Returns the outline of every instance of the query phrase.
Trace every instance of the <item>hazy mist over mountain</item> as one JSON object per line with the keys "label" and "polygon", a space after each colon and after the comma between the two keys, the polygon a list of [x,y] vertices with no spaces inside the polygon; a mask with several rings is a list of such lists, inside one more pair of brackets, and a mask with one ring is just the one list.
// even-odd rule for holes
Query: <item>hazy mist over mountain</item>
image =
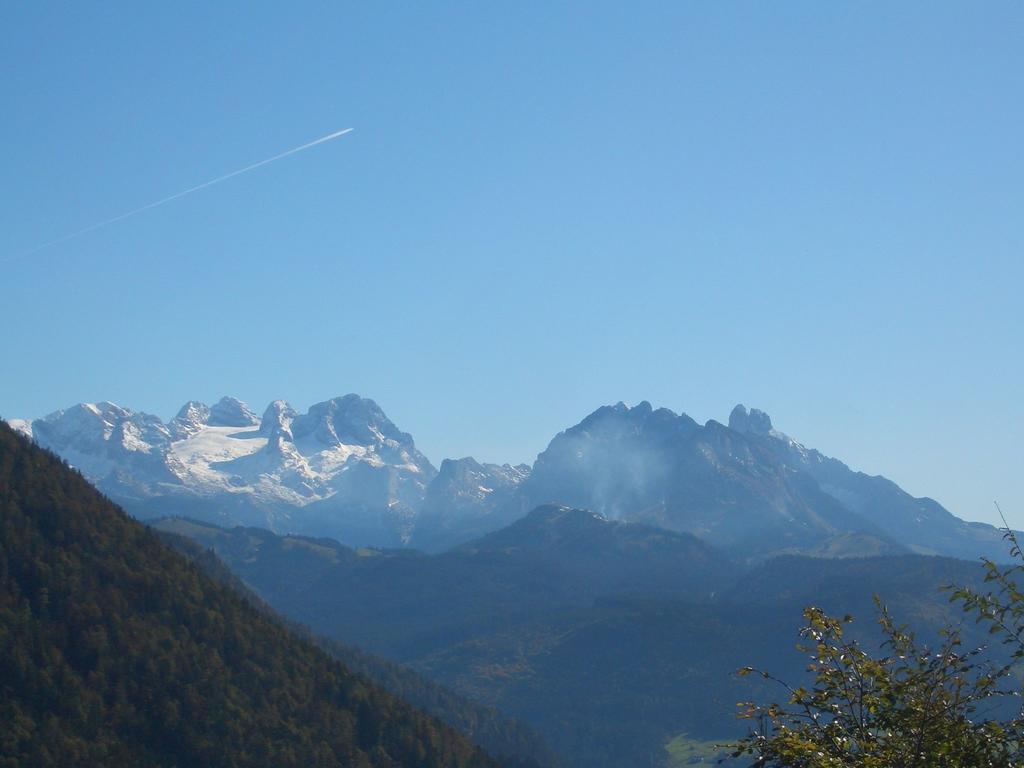
{"label": "hazy mist over mountain", "polygon": [[725,424],[712,420],[701,426],[688,416],[649,404],[604,406],[554,437],[532,466],[481,464],[470,457],[444,460],[439,471],[372,400],[351,394],[318,403],[302,415],[281,399],[268,404],[261,418],[245,403],[226,396],[212,406],[189,400],[169,422],[107,402],[82,403],[33,421],[13,420],[14,427],[64,458],[110,496],[142,519],[178,514],[223,525],[260,526],[279,532],[329,537],[353,546],[404,547],[440,551],[508,525],[542,504],[555,503],[588,509],[604,516],[694,534],[746,561],[788,553],[841,552],[848,556],[896,552],[1004,559],[1008,552],[999,529],[958,519],[931,498],[914,498],[886,478],[862,474],[776,430],[766,412],[736,405]]}

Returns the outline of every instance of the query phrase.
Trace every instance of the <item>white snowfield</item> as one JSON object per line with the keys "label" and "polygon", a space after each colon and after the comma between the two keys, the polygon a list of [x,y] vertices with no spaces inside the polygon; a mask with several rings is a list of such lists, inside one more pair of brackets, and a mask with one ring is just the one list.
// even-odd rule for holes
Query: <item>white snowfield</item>
{"label": "white snowfield", "polygon": [[233,482],[232,478],[245,477],[234,471],[240,466],[233,464],[235,460],[254,455],[266,446],[268,439],[259,435],[258,428],[216,427],[205,426],[196,433],[184,439],[172,442],[168,450],[168,465],[184,484],[233,492],[251,491],[250,484],[259,478],[250,476],[245,486],[239,486],[237,480]]}
{"label": "white snowfield", "polygon": [[[410,435],[400,432],[373,401],[351,395],[319,403],[300,415],[284,401],[274,401],[260,419],[242,402],[227,396],[212,407],[192,400],[169,422],[107,402],[80,404],[36,420],[13,419],[10,425],[61,456],[96,485],[117,498],[150,499],[162,496],[222,500],[233,508],[247,499],[268,508],[295,508],[331,499],[369,509],[389,511],[393,518],[408,518],[437,471],[415,447]],[[294,517],[279,511],[261,524]],[[183,515],[191,508],[182,504]]]}
{"label": "white snowfield", "polygon": [[397,429],[374,401],[351,394],[313,405],[302,415],[283,400],[273,401],[259,417],[243,402],[227,396],[212,406],[196,401],[187,402],[170,421],[108,402],[82,403],[35,420],[11,420],[12,427],[59,455],[125,509],[143,519],[182,515],[219,524],[258,526],[279,532],[331,537],[353,545],[402,546],[431,525],[431,504],[447,508],[449,501],[469,505],[459,515],[490,514],[487,499],[497,496],[499,504],[529,473],[529,467],[481,464],[470,458],[445,463],[450,471],[441,475],[416,447],[411,436]]}

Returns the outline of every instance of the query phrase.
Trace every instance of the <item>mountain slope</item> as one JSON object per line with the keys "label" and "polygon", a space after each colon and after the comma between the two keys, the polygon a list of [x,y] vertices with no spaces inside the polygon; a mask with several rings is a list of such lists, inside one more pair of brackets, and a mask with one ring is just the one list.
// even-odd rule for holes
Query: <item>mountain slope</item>
{"label": "mountain slope", "polygon": [[[557,768],[562,762],[535,730],[507,717],[494,708],[477,703],[431,680],[411,669],[343,643],[312,633],[306,626],[288,619],[274,609],[231,571],[210,549],[179,533],[153,528],[161,539],[186,557],[217,582],[228,586],[262,612],[285,624],[289,629],[321,648],[348,668],[394,695],[452,727],[488,752],[507,768]],[[178,519],[173,522],[181,524],[185,530],[198,531],[206,527]]]}
{"label": "mountain slope", "polygon": [[[217,552],[241,578],[278,609],[332,637],[410,666],[464,695],[497,708],[535,728],[571,765],[608,768],[663,765],[666,743],[683,732],[703,740],[725,739],[743,730],[735,715],[737,701],[776,695],[760,678],[736,678],[736,669],[751,663],[797,681],[806,659],[792,650],[804,606],[815,602],[841,615],[850,611],[858,617],[855,631],[872,640],[872,592],[880,593],[898,617],[925,631],[960,615],[938,588],[947,583],[978,583],[984,572],[976,563],[925,556],[828,559],[789,556],[768,560],[749,572],[737,568],[714,549],[689,535],[607,519],[586,511],[554,506],[539,508],[512,525],[443,554],[430,556],[408,551],[353,550],[333,542],[175,520],[157,521],[157,526],[189,535]],[[968,643],[984,640],[967,628]]]}
{"label": "mountain slope", "polygon": [[648,526],[609,520],[596,513],[557,505],[540,506],[512,525],[454,549],[451,556],[468,555],[482,562],[487,555],[495,562],[518,562],[521,568],[535,573],[544,570],[563,585],[578,584],[584,587],[584,600],[611,595],[641,595],[645,597],[688,597],[699,600],[706,598],[735,578],[736,568],[724,554],[693,536]]}
{"label": "mountain slope", "polygon": [[632,408],[621,404],[600,408],[577,425],[557,435],[537,460],[529,477],[520,485],[520,506],[556,502],[593,509],[615,519],[632,520],[696,535],[742,559],[756,560],[787,552],[853,555],[912,551],[973,559],[982,556],[1005,560],[1007,553],[999,530],[990,525],[961,521],[930,499],[915,499],[887,479],[853,472],[844,464],[805,447],[773,428],[767,414],[737,406],[727,426],[712,420],[701,426],[689,417],[642,403]]}
{"label": "mountain slope", "polygon": [[264,599],[280,611],[336,639],[378,652],[398,660],[458,643],[482,631],[507,626],[526,617],[592,603],[598,597],[631,595],[704,599],[735,578],[734,567],[725,556],[691,536],[608,520],[584,511],[551,506],[538,509],[506,529],[449,552],[429,556],[405,550],[354,550],[335,542],[277,535],[256,529],[222,529],[209,525],[172,519],[154,522],[155,527],[187,536],[212,549]]}
{"label": "mountain slope", "polygon": [[750,411],[738,404],[730,416],[729,427],[770,451],[788,468],[813,478],[821,489],[896,541],[903,542],[909,549],[922,554],[937,554],[972,559],[983,556],[998,560],[1005,558],[1007,551],[999,531],[988,524],[968,522],[954,516],[933,499],[913,497],[887,478],[854,471],[837,459],[825,456],[817,450],[809,449],[786,435],[774,429],[768,415],[756,409]]}
{"label": "mountain slope", "polygon": [[475,766],[493,763],[456,733],[369,684],[268,618],[226,587],[216,583],[97,493],[79,474],[0,423],[0,689],[0,754],[16,765],[59,765],[407,766]]}
{"label": "mountain slope", "polygon": [[711,420],[703,427],[685,415],[677,415],[666,409],[653,410],[645,401],[632,409],[622,404],[600,408],[576,426],[558,435],[538,458],[531,476],[521,486],[529,505],[553,501],[594,509],[612,518],[631,520],[694,534],[745,559],[762,558],[780,550],[813,547],[838,534],[852,530],[880,533],[868,520],[850,511],[806,477],[792,472],[769,451],[737,432]]}

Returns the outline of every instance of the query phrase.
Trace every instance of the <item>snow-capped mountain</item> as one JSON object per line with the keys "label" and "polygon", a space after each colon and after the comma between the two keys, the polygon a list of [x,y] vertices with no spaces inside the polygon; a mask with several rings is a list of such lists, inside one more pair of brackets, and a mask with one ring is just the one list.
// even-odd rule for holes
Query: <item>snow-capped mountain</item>
{"label": "snow-capped mountain", "polygon": [[532,467],[480,463],[471,458],[443,461],[439,473],[372,400],[348,395],[316,404],[302,415],[283,400],[273,401],[259,417],[241,401],[227,396],[212,406],[190,400],[169,422],[107,402],[83,403],[31,422],[16,420],[10,423],[65,459],[114,500],[139,517],[185,516],[222,525],[245,525],[336,539],[350,545],[409,546],[437,552],[502,528],[541,505],[553,503],[591,510],[612,519],[637,522],[698,536],[737,557],[752,560],[792,551],[832,557],[907,551],[970,558],[1006,558],[1001,532],[989,525],[962,521],[931,499],[912,497],[886,478],[861,474],[775,430],[767,413],[737,405],[726,424],[711,420],[701,425],[688,416],[648,404],[604,406],[553,438]]}
{"label": "snow-capped mountain", "polygon": [[303,415],[281,400],[269,404],[261,418],[239,400],[227,396],[212,406],[190,400],[169,422],[107,402],[80,404],[31,422],[15,420],[12,425],[63,457],[106,493],[142,519],[175,513],[227,524],[241,524],[334,537],[356,544],[399,545],[408,541],[414,517],[436,470],[416,448],[411,436],[397,429],[374,401],[351,394],[314,405]]}

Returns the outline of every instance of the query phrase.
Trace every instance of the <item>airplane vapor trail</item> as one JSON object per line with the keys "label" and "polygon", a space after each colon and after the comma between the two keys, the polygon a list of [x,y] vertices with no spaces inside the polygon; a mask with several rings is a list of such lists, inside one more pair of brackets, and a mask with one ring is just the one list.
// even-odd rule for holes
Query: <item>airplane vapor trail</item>
{"label": "airplane vapor trail", "polygon": [[53,240],[48,241],[16,255],[11,258],[24,257],[75,238],[100,228],[120,221],[235,177],[289,156],[342,136],[353,131],[353,128],[345,128],[260,161],[189,188],[114,217],[91,225]]}

